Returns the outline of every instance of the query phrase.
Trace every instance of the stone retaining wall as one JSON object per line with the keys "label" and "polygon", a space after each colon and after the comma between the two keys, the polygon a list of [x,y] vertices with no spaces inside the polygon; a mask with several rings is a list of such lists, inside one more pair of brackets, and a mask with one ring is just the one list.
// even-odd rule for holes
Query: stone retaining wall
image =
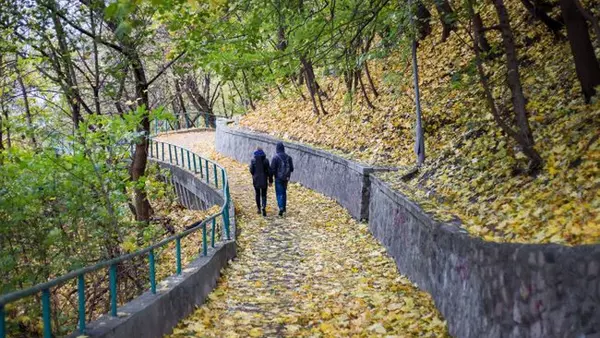
{"label": "stone retaining wall", "polygon": [[[198,258],[183,268],[181,276],[173,275],[157,284],[157,293],[153,294],[149,291],[118,308],[118,317],[104,315],[97,320],[87,324],[86,336],[93,337],[111,338],[130,337],[158,338],[170,333],[180,320],[191,314],[196,307],[204,303],[208,295],[215,287],[221,271],[236,255],[235,230],[235,217],[233,203],[231,201],[229,210],[230,216],[230,232],[232,239],[228,241],[224,238],[213,248],[209,248],[207,256]],[[222,205],[224,201],[222,191],[217,190],[203,182],[192,173],[176,166],[161,161],[151,160],[171,172],[171,179],[175,187],[179,199],[185,206],[200,209],[205,209],[214,205]],[[71,337],[77,337],[81,334],[76,332]]]}
{"label": "stone retaining wall", "polygon": [[[298,182],[307,187],[333,198],[348,210],[355,219],[368,219],[369,205],[369,174],[375,171],[386,169],[365,166],[318,149],[301,144],[288,142],[283,142],[286,148],[286,153],[292,156],[295,170],[291,176],[291,181]],[[229,120],[219,119],[217,123],[216,136],[216,150],[221,153],[243,163],[250,163],[256,147],[262,147],[270,161],[275,152],[275,147],[278,139],[265,135],[228,127]]]}
{"label": "stone retaining wall", "polygon": [[[543,245],[487,242],[470,236],[457,226],[435,222],[417,205],[369,173],[373,170],[331,154],[302,145],[284,142],[294,160],[298,162],[294,180],[337,200],[356,218],[368,218],[371,232],[387,249],[396,262],[400,272],[431,294],[438,308],[447,320],[450,333],[456,337],[557,337],[600,338],[600,245],[569,247],[551,244]],[[254,147],[261,146],[271,155],[278,139],[246,131],[230,129],[221,121],[217,126],[217,151],[243,162],[249,162]]]}
{"label": "stone retaining wall", "polygon": [[470,236],[455,226],[435,222],[413,202],[372,175],[369,227],[374,236],[383,243],[394,258],[400,271],[433,296],[437,306],[447,320],[451,334],[458,337],[600,337],[600,245],[591,245],[572,247],[550,244],[539,245],[488,242]]}
{"label": "stone retaining wall", "polygon": [[[198,306],[204,303],[208,295],[215,287],[221,271],[236,254],[236,245],[234,241],[221,242],[215,249],[210,248],[207,257],[198,258],[184,268],[180,276],[172,275],[157,285],[157,293],[153,294],[148,291],[126,304],[118,308],[118,317],[104,315],[94,322],[87,324],[86,336],[108,338],[127,338],[131,337],[158,338],[172,332],[173,328],[184,318],[191,314]],[[73,334],[73,338],[78,337],[80,334]]]}
{"label": "stone retaining wall", "polygon": [[175,191],[179,201],[179,203],[189,209],[196,210],[205,210],[215,205],[222,205],[224,202],[223,195],[221,190],[216,190],[211,186],[207,184],[186,170],[166,162],[153,160],[153,162],[157,163],[161,168],[169,170],[171,174],[168,183],[172,185]]}
{"label": "stone retaining wall", "polygon": [[[205,210],[215,205],[223,206],[224,200],[222,189],[216,189],[191,172],[176,165],[154,159],[148,159],[152,162],[156,163],[163,169],[167,169],[170,173],[169,182],[173,187],[177,196],[179,203],[189,209],[196,210]],[[235,240],[236,228],[234,202],[230,201],[229,213],[230,217],[230,237]],[[223,183],[219,180],[219,187]]]}

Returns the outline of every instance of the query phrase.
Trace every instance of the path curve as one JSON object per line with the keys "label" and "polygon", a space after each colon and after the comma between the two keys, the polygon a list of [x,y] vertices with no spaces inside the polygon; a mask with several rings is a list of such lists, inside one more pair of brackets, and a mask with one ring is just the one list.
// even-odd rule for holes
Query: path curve
{"label": "path curve", "polygon": [[288,215],[284,218],[277,217],[274,189],[268,191],[268,216],[264,218],[256,213],[253,188],[247,165],[219,155],[214,150],[214,132],[205,131],[161,136],[157,139],[185,147],[216,161],[226,168],[236,209],[237,227],[241,232],[238,237],[238,256],[225,270],[217,287],[209,297],[208,302],[179,324],[171,337],[322,336],[353,336],[442,337],[447,336],[446,326],[429,295],[419,290],[406,278],[398,274],[394,263],[385,250],[370,234],[366,225],[354,221],[345,209],[331,199],[297,184],[290,184],[288,195]]}

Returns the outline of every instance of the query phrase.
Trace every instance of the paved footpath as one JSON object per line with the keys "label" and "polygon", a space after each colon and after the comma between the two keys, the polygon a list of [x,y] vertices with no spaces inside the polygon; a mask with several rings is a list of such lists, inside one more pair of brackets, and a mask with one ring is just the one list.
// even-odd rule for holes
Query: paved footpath
{"label": "paved footpath", "polygon": [[207,303],[199,308],[175,328],[171,337],[265,337],[296,336],[327,337],[367,336],[396,337],[447,337],[446,325],[428,294],[420,291],[406,278],[398,273],[394,263],[385,250],[369,233],[366,225],[353,220],[345,210],[333,200],[297,184],[290,184],[288,192],[288,214],[283,218],[278,217],[273,187],[268,192],[268,217],[257,215],[252,184],[247,164],[237,162],[214,152],[214,132],[194,132],[190,133],[165,135],[158,139],[185,147],[216,161],[225,167],[229,176],[232,196],[236,207],[237,225],[241,232],[238,237],[238,257],[225,269],[216,289],[212,292]]}

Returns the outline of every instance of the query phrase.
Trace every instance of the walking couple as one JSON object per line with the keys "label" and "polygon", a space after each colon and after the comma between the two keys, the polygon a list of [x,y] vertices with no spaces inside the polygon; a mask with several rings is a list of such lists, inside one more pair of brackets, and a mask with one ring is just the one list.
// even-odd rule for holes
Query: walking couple
{"label": "walking couple", "polygon": [[266,154],[259,146],[254,153],[254,157],[251,162],[250,167],[250,172],[253,178],[253,183],[255,190],[255,196],[258,213],[266,217],[267,191],[267,186],[272,185],[275,181],[275,189],[276,197],[279,209],[279,216],[283,216],[286,211],[287,193],[287,184],[294,169],[292,158],[285,153],[285,149],[283,143],[279,142],[276,146],[276,153],[273,157],[270,164],[266,157]]}

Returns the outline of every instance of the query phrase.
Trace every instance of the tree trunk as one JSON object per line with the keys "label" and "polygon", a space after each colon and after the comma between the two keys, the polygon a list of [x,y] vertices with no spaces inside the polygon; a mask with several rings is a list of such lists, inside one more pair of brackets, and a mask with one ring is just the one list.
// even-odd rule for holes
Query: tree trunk
{"label": "tree trunk", "polygon": [[600,85],[600,67],[591,42],[588,27],[582,14],[573,0],[561,0],[559,1],[564,21],[567,28],[567,34],[569,42],[574,59],[577,75],[582,88],[583,93],[586,103],[589,103],[592,97],[596,94],[595,87]]}
{"label": "tree trunk", "polygon": [[323,102],[322,96],[324,96],[327,98],[326,94],[324,92],[321,88],[318,83],[314,77],[314,71],[313,73],[313,78],[314,84],[316,88],[316,91],[320,106],[323,115],[327,115],[327,112],[324,107]]}
{"label": "tree trunk", "polygon": [[227,119],[228,116],[227,111],[226,109],[225,98],[223,87],[225,86],[222,86],[221,89],[221,98],[223,110],[223,113]]}
{"label": "tree trunk", "polygon": [[350,71],[344,71],[343,75],[344,77],[344,81],[347,91],[349,94],[352,93],[353,89],[353,85],[354,77],[352,72]]}
{"label": "tree trunk", "polygon": [[319,109],[317,105],[315,95],[315,91],[311,79],[310,81],[310,76],[307,71],[305,73],[306,81],[306,85],[308,89],[311,100],[313,107],[313,112],[317,115],[319,115]]}
{"label": "tree trunk", "polygon": [[279,0],[274,3],[277,13],[278,20],[277,33],[277,38],[276,49],[280,51],[284,51],[287,47],[287,41],[285,31],[285,25],[284,20],[283,7],[282,2],[285,2],[285,0]]}
{"label": "tree trunk", "polygon": [[[5,148],[3,138],[3,119],[1,113],[0,116],[0,152],[4,150]],[[2,164],[2,157],[0,157],[0,164]],[[2,105],[2,111],[4,110],[3,103]]]}
{"label": "tree trunk", "polygon": [[524,151],[531,161],[530,168],[538,168],[541,164],[541,158],[534,149],[534,139],[529,125],[526,107],[526,102],[521,85],[518,64],[518,59],[508,13],[504,4],[504,0],[494,0],[493,2],[499,19],[501,34],[506,55],[507,75],[507,82],[511,90],[513,107],[517,129],[518,140],[521,144]]}
{"label": "tree trunk", "polygon": [[583,6],[579,0],[573,0],[580,12],[585,18],[592,26],[594,30],[596,37],[597,45],[600,46],[600,25],[599,21],[590,11],[583,7]]}
{"label": "tree trunk", "polygon": [[358,77],[360,84],[361,90],[367,104],[371,109],[375,109],[374,105],[372,103],[369,98],[364,85],[360,71]]}
{"label": "tree trunk", "polygon": [[211,93],[210,88],[211,81],[210,74],[205,74],[204,77],[204,83],[203,88],[204,92],[203,96],[209,101],[209,107],[213,108],[212,107],[212,105],[210,103],[210,99],[209,99],[211,95],[209,94]]}
{"label": "tree trunk", "polygon": [[432,32],[430,21],[431,17],[431,13],[429,11],[420,0],[417,0],[417,10],[416,14],[418,21],[417,25],[417,29],[419,34],[417,38],[418,40],[422,40],[428,36]]}
{"label": "tree trunk", "polygon": [[275,74],[271,67],[269,66],[268,65],[269,72],[270,70],[271,75],[273,75],[275,84],[278,91],[279,95],[283,97],[284,100],[285,98],[285,96],[281,87],[277,81],[276,77],[275,79]]}
{"label": "tree trunk", "polygon": [[[415,97],[416,118],[415,133],[415,145],[414,150],[417,157],[417,166],[420,167],[424,163],[425,159],[425,152],[424,137],[421,118],[420,91],[419,88],[418,65],[417,52],[417,38],[413,37],[411,45],[412,66]],[[411,26],[414,24],[413,19],[412,12],[410,18],[410,22]],[[409,0],[409,8],[412,1]]]}
{"label": "tree trunk", "polygon": [[57,11],[55,1],[49,2],[51,9],[51,15],[60,51],[60,56],[57,61],[58,62],[62,63],[62,67],[55,67],[60,80],[65,83],[60,86],[64,89],[71,111],[73,124],[76,131],[79,127],[79,123],[83,121],[81,114],[81,105],[83,102],[79,89],[75,72],[70,54],[71,52],[68,47],[66,40],[66,34],[63,25],[56,12]]}
{"label": "tree trunk", "polygon": [[[522,148],[527,157],[531,159],[536,158],[541,164],[541,158],[535,149],[527,144],[526,140],[522,139],[518,132],[514,131],[501,117],[495,103],[489,83],[483,69],[481,53],[481,47],[478,43],[482,30],[474,29],[474,46],[476,66],[479,76],[480,82],[484,90],[485,97],[493,117],[495,121],[505,133],[507,135],[515,140]],[[474,12],[472,4],[472,0],[467,0],[467,7],[469,14],[474,20],[476,15]]]}
{"label": "tree trunk", "polygon": [[244,99],[244,98],[236,84],[234,80],[232,81],[231,82],[236,92],[237,93],[241,103],[245,110],[247,112],[248,100]]}
{"label": "tree trunk", "polygon": [[2,79],[2,83],[0,83],[0,87],[1,91],[0,96],[0,150],[5,150],[4,141],[4,124],[6,124],[6,128],[8,131],[8,124],[4,122],[3,116],[6,116],[7,114],[5,107],[5,85],[4,81],[5,77],[4,72],[3,56],[4,55],[0,54],[0,79]]}
{"label": "tree trunk", "polygon": [[488,42],[487,38],[485,37],[485,33],[483,27],[483,22],[481,17],[479,13],[475,13],[472,18],[473,22],[473,26],[475,34],[475,39],[478,44],[480,49],[485,53],[489,53],[491,51],[491,47]]}
{"label": "tree trunk", "polygon": [[379,95],[379,94],[374,84],[369,71],[368,64],[365,60],[364,66],[365,72],[365,73],[371,89],[375,97],[378,97]]}
{"label": "tree trunk", "polygon": [[[365,59],[363,65],[364,70],[371,89],[375,97],[376,97],[380,96],[372,80],[368,66],[368,61],[369,60]],[[370,50],[371,44],[375,36],[375,32],[372,32],[366,40],[366,42],[363,50],[363,54],[367,54]]]}
{"label": "tree trunk", "polygon": [[136,220],[142,222],[148,222],[153,212],[147,197],[145,187],[138,186],[138,181],[144,176],[147,165],[148,151],[150,128],[149,113],[150,109],[147,80],[141,59],[135,50],[126,48],[127,52],[126,54],[131,64],[135,80],[136,99],[140,99],[141,104],[145,106],[145,112],[141,122],[137,127],[137,131],[142,133],[142,136],[136,145],[132,164],[130,170],[130,176],[134,184],[134,195],[135,193],[134,203],[136,211]]}
{"label": "tree trunk", "polygon": [[201,113],[204,118],[206,126],[211,127],[215,127],[215,117],[213,112],[206,98],[202,94],[199,89],[196,80],[191,76],[186,77],[186,92],[190,100],[196,109]]}
{"label": "tree trunk", "polygon": [[173,112],[174,115],[176,119],[176,128],[179,129],[181,128],[180,123],[180,117],[181,111],[179,107],[177,98],[177,94],[175,94],[175,98],[171,100],[171,105]]}
{"label": "tree trunk", "polygon": [[[296,81],[292,78],[291,82],[294,87],[294,88],[296,91],[301,97],[303,101],[306,101],[306,98],[301,89]],[[305,75],[301,74],[301,78],[303,78],[303,76]]]}
{"label": "tree trunk", "polygon": [[243,80],[244,87],[246,91],[247,96],[249,101],[250,107],[253,109],[251,110],[255,110],[256,108],[253,101],[252,96],[249,85],[248,80],[246,76],[246,74],[244,70],[242,70]]}
{"label": "tree trunk", "polygon": [[415,152],[417,156],[417,165],[420,166],[424,163],[425,159],[425,154],[424,137],[421,118],[421,113],[420,96],[418,75],[417,52],[417,44],[416,39],[413,39],[412,44],[412,56],[413,74],[415,95],[416,115],[416,128]]}
{"label": "tree trunk", "polygon": [[[99,115],[101,114],[100,91],[100,71],[99,58],[98,43],[94,38],[93,42],[94,64],[94,80],[93,91],[95,107],[95,113]],[[97,35],[96,28],[96,21],[94,17],[94,12],[90,9],[89,15],[90,19],[90,23],[92,31],[92,34]]]}
{"label": "tree trunk", "polygon": [[177,104],[175,100],[173,100],[172,99],[171,104],[173,111],[173,113],[175,117],[175,129],[181,129],[180,119],[180,115]]}
{"label": "tree trunk", "polygon": [[560,31],[564,25],[557,21],[552,18],[542,9],[534,3],[529,0],[520,0],[524,6],[534,18],[543,22],[550,32],[557,38],[562,38]]}
{"label": "tree trunk", "polygon": [[456,22],[455,14],[448,1],[449,0],[434,0],[435,6],[440,18],[443,28],[442,36],[441,41],[444,42],[446,41],[452,31],[456,29],[455,20]]}
{"label": "tree trunk", "polygon": [[11,142],[11,135],[10,130],[8,110],[7,111],[3,105],[4,122],[6,125],[6,145],[8,149],[10,149],[12,145]]}
{"label": "tree trunk", "polygon": [[176,100],[178,103],[176,106],[178,107],[177,112],[185,117],[185,119],[189,119],[191,118],[188,114],[183,97],[180,79],[175,79]]}
{"label": "tree trunk", "polygon": [[314,74],[312,71],[312,65],[309,60],[308,62],[305,57],[301,57],[300,59],[304,69],[305,81],[307,88],[309,92],[313,107],[313,112],[317,115],[319,115],[319,109],[317,105],[316,98],[315,99],[316,90],[314,80]]}
{"label": "tree trunk", "polygon": [[16,64],[17,78],[22,94],[24,102],[25,113],[28,126],[28,133],[30,136],[33,147],[36,148],[38,147],[36,138],[35,137],[35,133],[33,129],[33,125],[32,118],[27,91],[23,81],[22,75],[20,70],[18,64]]}
{"label": "tree trunk", "polygon": [[352,90],[354,94],[355,92],[356,94],[359,83],[359,79],[360,73],[358,70],[353,70],[352,74],[354,79],[353,81],[353,85]]}
{"label": "tree trunk", "polygon": [[119,86],[116,96],[114,99],[114,103],[116,111],[117,111],[120,116],[123,116],[125,112],[121,103],[121,101],[125,88],[125,81],[128,75],[129,67],[125,66],[123,70],[120,71]]}
{"label": "tree trunk", "polygon": [[284,27],[280,26],[278,28],[278,33],[277,38],[278,36],[277,48],[278,50],[283,51],[287,48],[287,42],[286,40]]}

